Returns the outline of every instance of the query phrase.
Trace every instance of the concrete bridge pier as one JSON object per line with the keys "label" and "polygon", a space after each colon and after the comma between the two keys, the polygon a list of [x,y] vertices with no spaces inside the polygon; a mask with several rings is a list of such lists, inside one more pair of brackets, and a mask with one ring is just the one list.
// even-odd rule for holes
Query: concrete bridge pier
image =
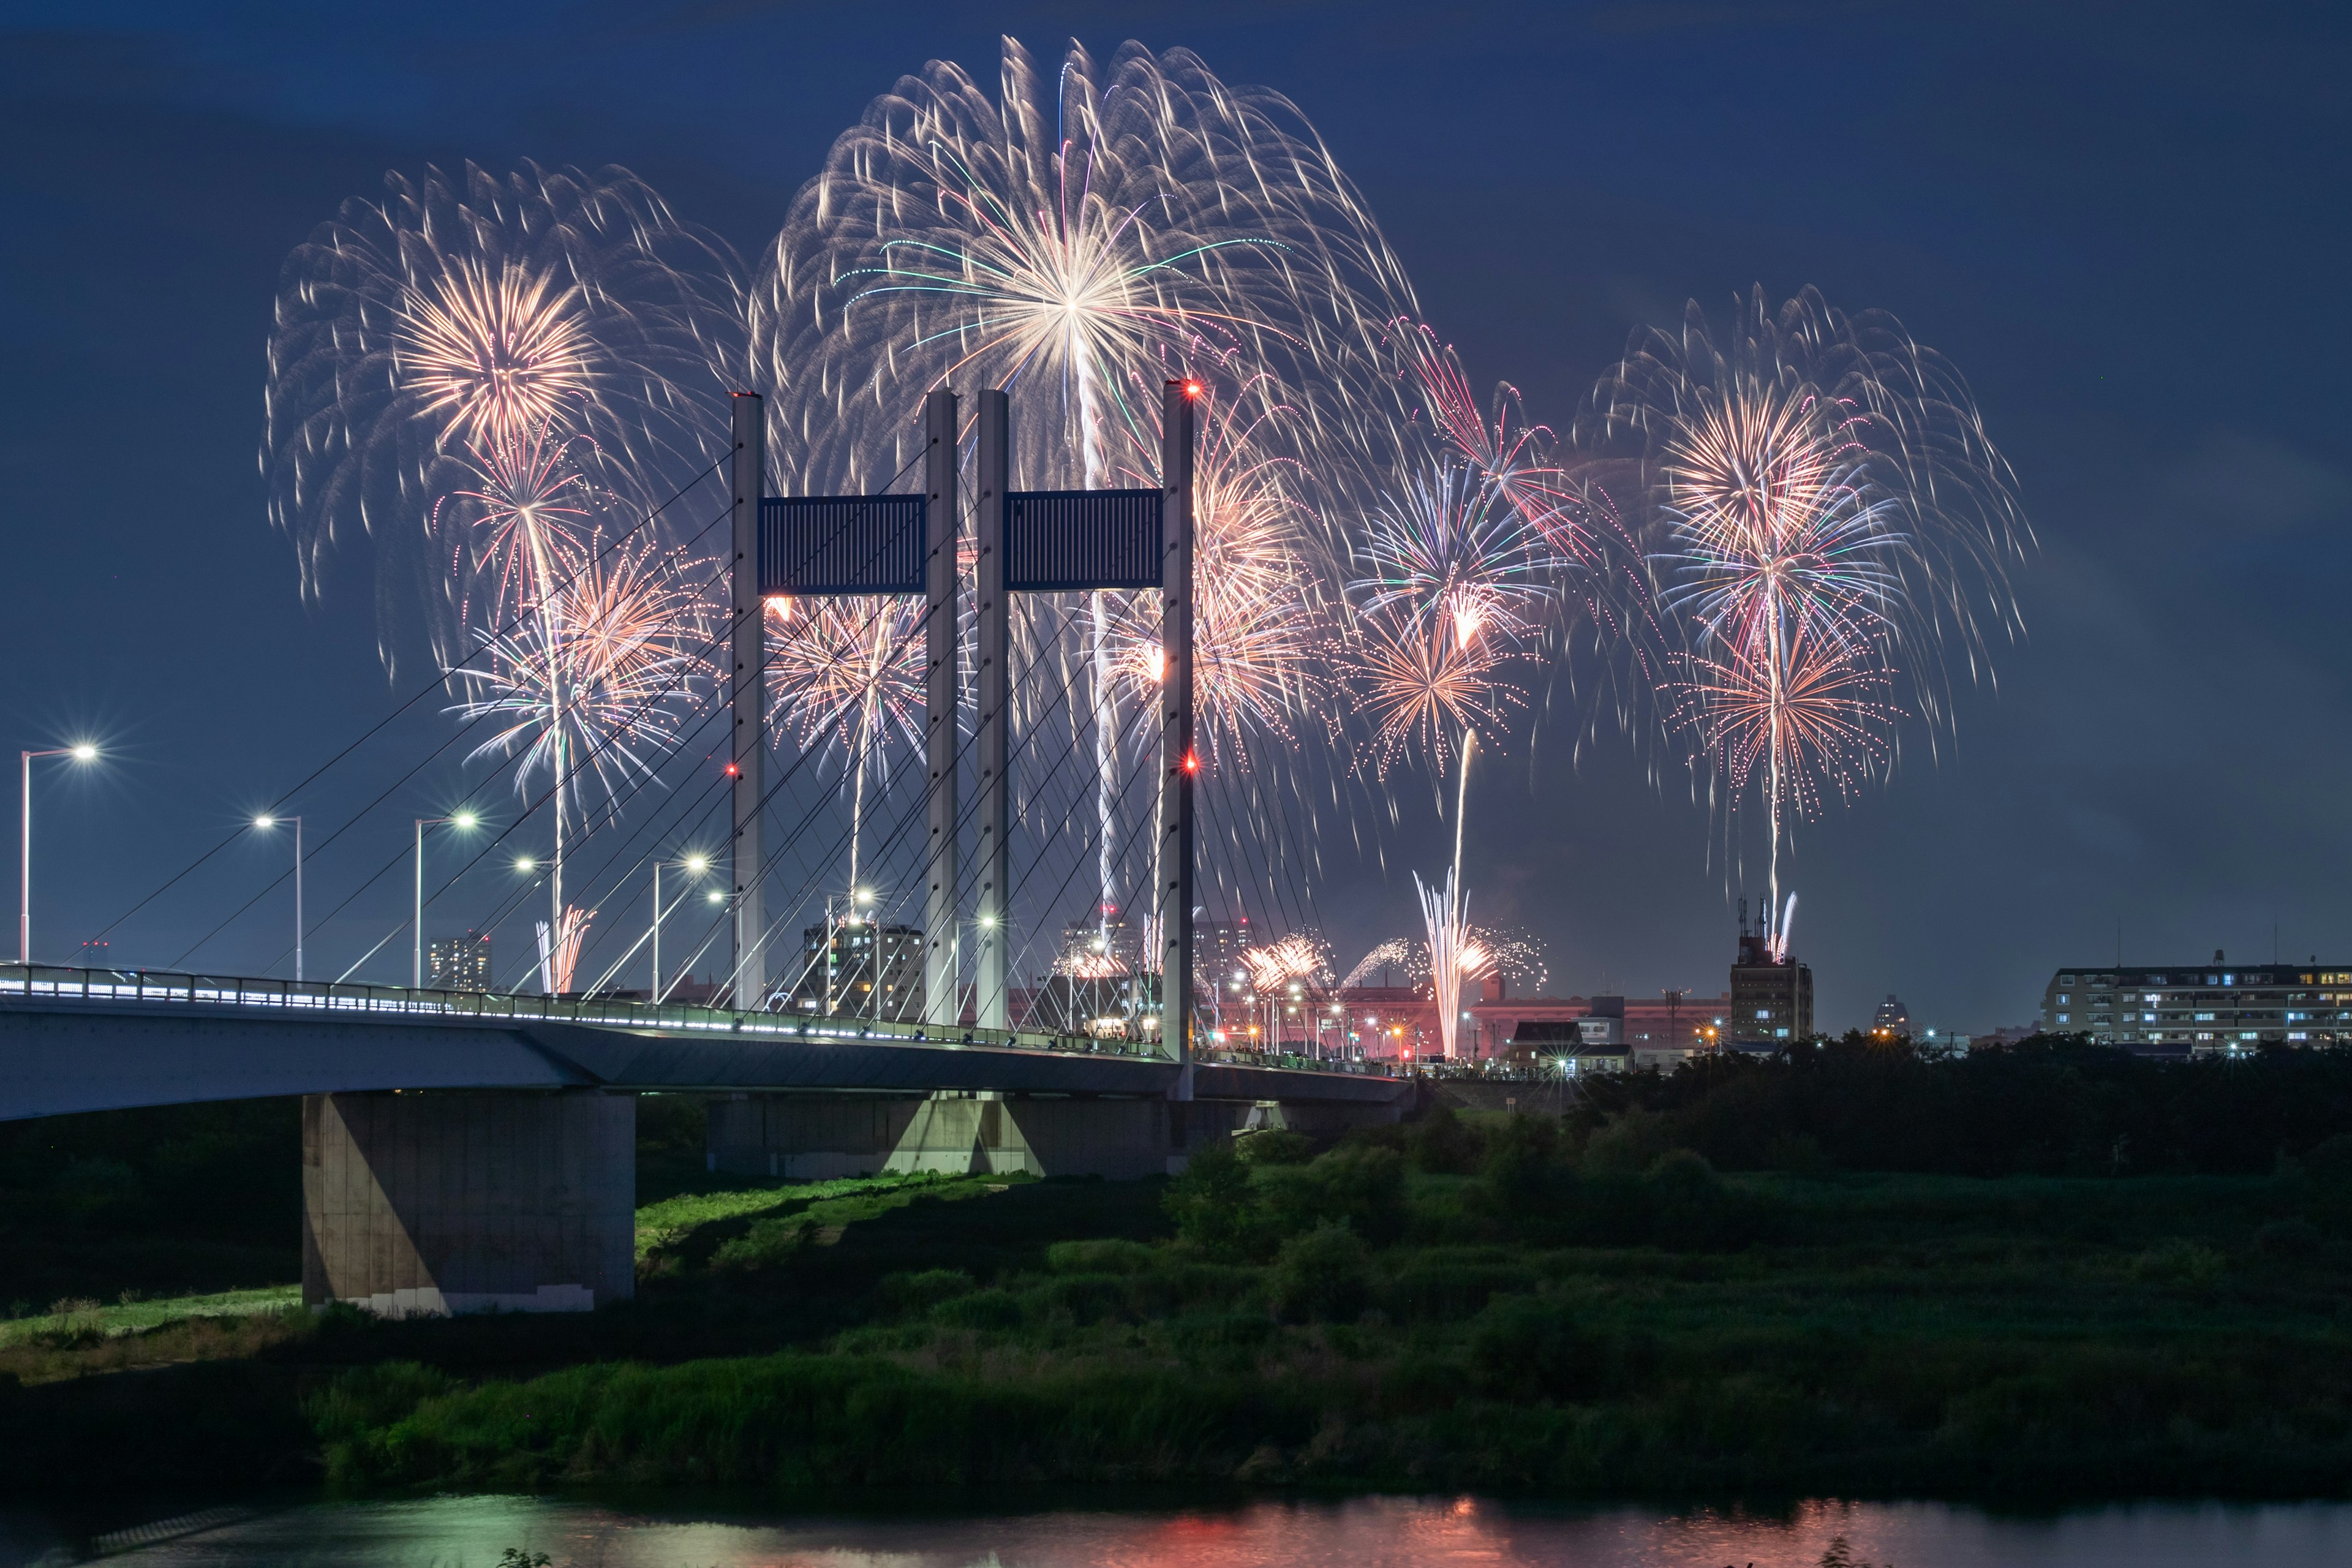
{"label": "concrete bridge pier", "polygon": [[303,1101],[303,1286],[306,1304],[343,1301],[388,1317],[435,1316],[478,1310],[582,1310],[634,1295],[635,1096],[590,1090],[392,1091],[306,1095]]}
{"label": "concrete bridge pier", "polygon": [[1128,1180],[1181,1172],[1192,1151],[1211,1136],[1230,1136],[1252,1108],[1241,1102],[1173,1102],[1160,1097],[1009,1096],[991,1091],[944,1091],[927,1095],[737,1095],[709,1103],[707,1154],[711,1170],[811,1181],[888,1173],[1085,1174]]}

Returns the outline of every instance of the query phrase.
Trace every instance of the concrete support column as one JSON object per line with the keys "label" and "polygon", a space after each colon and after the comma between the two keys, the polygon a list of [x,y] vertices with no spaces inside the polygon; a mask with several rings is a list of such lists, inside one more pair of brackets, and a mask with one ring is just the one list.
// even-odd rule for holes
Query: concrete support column
{"label": "concrete support column", "polygon": [[481,1091],[309,1095],[303,1104],[303,1289],[309,1305],[341,1300],[386,1316],[434,1316],[475,1310],[583,1310],[634,1296],[635,1100],[592,1091]]}

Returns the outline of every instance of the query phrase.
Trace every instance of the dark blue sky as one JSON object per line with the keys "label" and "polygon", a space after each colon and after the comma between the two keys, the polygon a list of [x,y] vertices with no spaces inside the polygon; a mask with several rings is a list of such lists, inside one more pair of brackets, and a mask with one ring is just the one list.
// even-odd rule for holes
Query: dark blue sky
{"label": "dark blue sky", "polygon": [[[1311,116],[1378,212],[1435,323],[1482,382],[1517,382],[1536,417],[1562,425],[1637,321],[1671,320],[1687,297],[1719,313],[1750,283],[1893,311],[1965,371],[2017,473],[2041,549],[2016,576],[2030,640],[1996,650],[1999,684],[1961,697],[1957,741],[1909,731],[1892,786],[1800,831],[1798,946],[1818,971],[1823,1023],[1843,1027],[1894,989],[1927,1021],[1965,1030],[2024,1018],[2051,968],[2123,950],[2133,962],[2284,951],[2352,961],[2343,607],[2352,574],[2346,213],[2347,31],[2337,16],[2248,5],[1406,5],[1212,0],[1186,5],[68,5],[16,0],[0,32],[0,737],[18,747],[93,733],[110,757],[87,774],[43,764],[37,923],[55,958],[390,708],[362,559],[315,608],[299,604],[291,550],[266,526],[257,463],[265,334],[283,256],[342,200],[429,163],[625,164],[747,253],[771,234],[833,136],[898,76],[936,55],[989,79],[1000,32],[1050,56],[1072,35],[1106,56],[1125,37],[1194,47],[1223,79],[1279,88]],[[1557,990],[1718,988],[1732,934],[1724,867],[1685,786],[1652,787],[1631,747],[1604,741],[1576,760],[1548,740],[1475,782],[1467,860],[1478,913],[1531,925],[1551,944]],[[275,850],[243,844],[119,933],[120,959],[162,965],[274,872]],[[1325,904],[1345,946],[1405,922],[1410,889],[1349,867]],[[389,859],[441,784],[427,777],[352,855],[351,867]],[[1412,802],[1391,866],[1438,864],[1439,828]],[[311,964],[340,969],[384,927],[364,902]],[[277,949],[238,927],[205,955],[222,967]]]}

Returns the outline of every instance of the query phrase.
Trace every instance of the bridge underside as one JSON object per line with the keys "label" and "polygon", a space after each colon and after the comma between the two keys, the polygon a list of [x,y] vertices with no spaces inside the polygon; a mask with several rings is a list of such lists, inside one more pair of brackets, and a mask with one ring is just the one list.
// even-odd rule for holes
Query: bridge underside
{"label": "bridge underside", "polygon": [[788,1179],[917,1171],[1136,1177],[1175,1173],[1202,1142],[1255,1124],[1321,1130],[1397,1119],[1413,1086],[1390,1079],[1213,1066],[1194,1068],[1192,1100],[1179,1100],[1175,1064],[1134,1057],[883,1040],[815,1040],[646,1031],[565,1024],[309,1016],[294,1012],[146,1005],[130,1010],[50,1002],[0,1007],[0,1120],[221,1100],[303,1096],[304,1297],[403,1317],[480,1310],[582,1310],[633,1294],[635,1092],[686,1091],[708,1095],[711,1168]]}
{"label": "bridge underside", "polygon": [[[763,1038],[719,1033],[667,1033],[554,1023],[457,1023],[440,1018],[343,1018],[279,1011],[148,1005],[121,1010],[46,999],[38,1005],[0,1005],[0,1120],[198,1101],[398,1089],[446,1089],[963,1092],[1165,1098],[1178,1086],[1175,1064],[1150,1058],[881,1040]],[[1206,1065],[1193,1068],[1196,1099],[1369,1107],[1398,1103],[1411,1089],[1402,1080],[1339,1074]]]}

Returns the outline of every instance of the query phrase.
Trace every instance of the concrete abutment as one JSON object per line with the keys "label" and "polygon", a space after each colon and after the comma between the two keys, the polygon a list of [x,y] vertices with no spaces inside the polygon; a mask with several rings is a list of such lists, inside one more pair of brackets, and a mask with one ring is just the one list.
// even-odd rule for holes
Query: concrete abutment
{"label": "concrete abutment", "polygon": [[458,1090],[308,1095],[303,1100],[303,1287],[306,1304],[343,1301],[385,1316],[425,1316],[478,1310],[584,1310],[634,1295],[635,1119],[634,1096],[593,1091]]}

